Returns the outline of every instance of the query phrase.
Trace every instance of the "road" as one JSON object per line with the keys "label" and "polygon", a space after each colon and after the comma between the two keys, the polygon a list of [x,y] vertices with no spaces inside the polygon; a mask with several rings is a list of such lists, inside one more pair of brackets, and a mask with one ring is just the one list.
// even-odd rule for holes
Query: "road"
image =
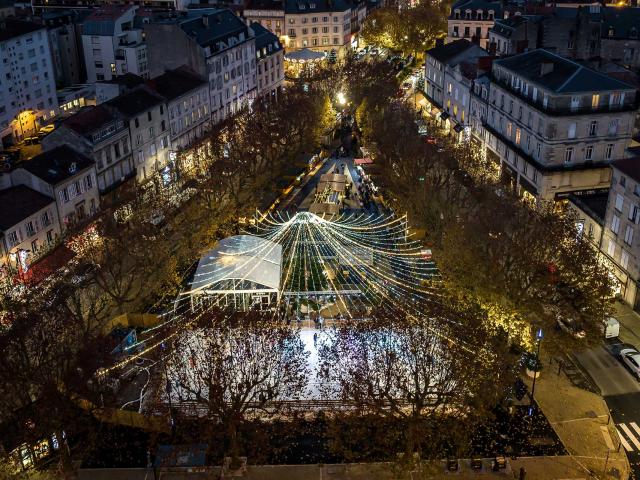
{"label": "road", "polygon": [[640,479],[640,383],[616,357],[617,353],[624,344],[611,342],[598,347],[575,355],[578,361],[600,389],[602,395],[610,410],[612,419],[620,437],[620,441],[627,453],[635,478]]}

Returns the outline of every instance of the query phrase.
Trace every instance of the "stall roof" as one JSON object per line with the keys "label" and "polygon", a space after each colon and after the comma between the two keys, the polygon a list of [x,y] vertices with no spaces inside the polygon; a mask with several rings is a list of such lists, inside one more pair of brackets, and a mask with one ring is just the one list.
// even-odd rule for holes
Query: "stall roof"
{"label": "stall roof", "polygon": [[210,250],[200,259],[192,284],[191,294],[202,290],[215,291],[218,283],[227,280],[247,280],[273,290],[278,290],[280,286],[280,281],[282,258],[282,246],[269,240],[250,235],[236,235],[219,241],[214,248]]}

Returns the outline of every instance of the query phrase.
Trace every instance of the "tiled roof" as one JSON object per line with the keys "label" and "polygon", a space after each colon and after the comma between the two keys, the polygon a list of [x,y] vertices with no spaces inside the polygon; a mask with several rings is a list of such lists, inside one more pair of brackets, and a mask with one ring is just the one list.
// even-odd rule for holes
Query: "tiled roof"
{"label": "tiled roof", "polygon": [[77,173],[91,166],[94,162],[89,158],[74,150],[70,146],[63,145],[47,151],[40,154],[27,161],[17,164],[17,168],[22,168],[26,170],[51,185],[56,185],[67,179],[72,177]]}
{"label": "tiled roof", "polygon": [[200,76],[186,67],[181,67],[176,69],[165,71],[165,73],[153,79],[148,82],[149,87],[167,99],[172,100],[181,96],[208,83],[205,79]]}
{"label": "tiled roof", "polygon": [[110,100],[104,104],[117,110],[127,117],[132,117],[146,111],[163,102],[163,98],[146,87],[140,87],[136,89]]}
{"label": "tiled roof", "polygon": [[633,157],[614,161],[611,165],[616,169],[617,169],[634,180],[640,183],[640,157]]}
{"label": "tiled roof", "polygon": [[0,191],[0,231],[6,231],[28,218],[52,203],[54,203],[54,199],[22,185],[19,185]]}
{"label": "tiled roof", "polygon": [[28,34],[44,28],[43,26],[30,22],[9,18],[4,18],[0,23],[0,42],[9,40],[13,38]]}
{"label": "tiled roof", "polygon": [[[496,60],[493,64],[501,66],[547,89],[557,93],[572,93],[598,91],[623,90],[634,89],[630,85],[543,49],[538,49],[515,55],[507,58]],[[553,68],[548,73],[541,75],[541,64],[552,64]]]}

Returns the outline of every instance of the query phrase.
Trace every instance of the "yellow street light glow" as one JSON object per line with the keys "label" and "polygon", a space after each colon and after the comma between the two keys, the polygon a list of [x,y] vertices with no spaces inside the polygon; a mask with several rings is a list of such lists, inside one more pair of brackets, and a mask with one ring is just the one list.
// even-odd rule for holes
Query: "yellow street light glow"
{"label": "yellow street light glow", "polygon": [[346,103],[346,98],[344,93],[343,92],[339,92],[337,95],[337,100],[340,105],[345,105]]}

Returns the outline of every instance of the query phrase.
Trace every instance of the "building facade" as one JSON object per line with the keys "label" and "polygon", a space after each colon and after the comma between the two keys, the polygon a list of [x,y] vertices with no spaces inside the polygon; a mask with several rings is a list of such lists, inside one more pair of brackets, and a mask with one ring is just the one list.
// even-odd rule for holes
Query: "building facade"
{"label": "building facade", "polygon": [[143,86],[110,100],[102,105],[118,117],[123,118],[128,124],[129,133],[132,143],[131,147],[136,173],[137,180],[142,183],[150,179],[155,175],[164,173],[171,169],[170,160],[170,145],[168,112],[163,98],[148,87]]}
{"label": "building facade", "polygon": [[257,68],[257,91],[259,96],[264,95],[276,96],[281,89],[284,83],[284,51],[278,37],[259,24],[253,23],[251,26],[255,33]]}
{"label": "building facade", "polygon": [[21,162],[17,168],[11,172],[12,181],[14,185],[24,185],[40,193],[55,199],[59,223],[63,232],[66,227],[85,220],[95,214],[98,210],[100,205],[95,166],[93,160],[65,145],[42,153],[27,161]]}
{"label": "building facade", "polygon": [[55,77],[48,34],[46,28],[40,25],[11,18],[0,21],[0,139],[3,147],[7,147],[25,138],[36,134],[41,123],[56,115],[58,109],[56,93]]}
{"label": "building facade", "polygon": [[640,220],[640,158],[629,158],[612,163],[613,172],[606,212],[601,252],[608,260],[609,269],[617,281],[617,292],[623,300],[636,310],[640,309],[640,298],[638,284],[640,277],[640,233],[637,233]]}
{"label": "building facade", "polygon": [[[636,111],[636,91],[632,86],[544,50],[535,50],[495,61],[490,72],[486,119],[478,117],[474,123],[480,129],[479,136],[487,147],[487,153],[498,160],[504,174],[521,193],[527,192],[535,198],[560,200],[570,192],[607,188],[610,180],[609,163],[627,156],[626,148],[631,138]],[[474,87],[475,92],[482,100],[482,90]]]}
{"label": "building facade", "polygon": [[330,1],[326,0],[284,0],[285,6],[285,33],[283,38],[285,48],[292,50],[304,48],[310,48],[315,50],[328,51],[335,50],[339,52],[350,48],[352,41],[352,14],[353,4],[345,0]]}
{"label": "building facade", "polygon": [[129,129],[124,119],[102,106],[89,106],[65,120],[62,124],[42,140],[43,149],[50,150],[60,146],[66,145],[93,159],[95,163],[98,190],[102,196],[136,175],[133,159]]}
{"label": "building facade", "polygon": [[[193,141],[203,136],[210,125],[210,105],[208,81],[186,67],[167,71],[163,74],[151,80],[150,85],[154,90],[164,98],[168,113],[171,154],[189,146]],[[177,156],[169,154],[171,162]]]}
{"label": "building facade", "polygon": [[135,27],[136,13],[138,7],[123,5],[105,5],[93,11],[85,20],[82,26],[82,42],[88,82],[92,83],[98,81],[111,79],[116,76],[131,73],[138,75],[144,78],[149,78],[149,67],[147,55],[147,48],[143,36],[143,30]]}
{"label": "building facade", "polygon": [[483,48],[488,48],[489,38],[489,29],[493,27],[495,20],[503,18],[503,12],[502,3],[498,2],[489,2],[482,0],[460,0],[452,6],[450,15],[447,20],[447,33],[446,42],[449,43],[461,39],[466,39],[474,42],[478,44]]}
{"label": "building facade", "polygon": [[219,121],[233,114],[253,100],[257,93],[255,36],[252,30],[229,9],[219,10],[191,11],[176,18],[155,19],[145,26],[146,40],[149,50],[153,77],[163,74],[165,70],[177,68],[186,64],[190,68],[208,80],[209,86],[210,109],[213,123]]}
{"label": "building facade", "polygon": [[55,77],[55,81],[58,88],[69,87],[80,83],[83,79],[83,69],[80,49],[77,43],[77,38],[74,20],[74,15],[68,11],[58,11],[54,12],[45,12],[42,16],[42,22],[47,28]]}
{"label": "building facade", "polygon": [[60,236],[61,232],[56,206],[54,199],[25,186],[19,185],[0,191],[0,267],[4,266],[16,271],[25,271],[29,266],[34,256],[49,248],[55,244]]}

